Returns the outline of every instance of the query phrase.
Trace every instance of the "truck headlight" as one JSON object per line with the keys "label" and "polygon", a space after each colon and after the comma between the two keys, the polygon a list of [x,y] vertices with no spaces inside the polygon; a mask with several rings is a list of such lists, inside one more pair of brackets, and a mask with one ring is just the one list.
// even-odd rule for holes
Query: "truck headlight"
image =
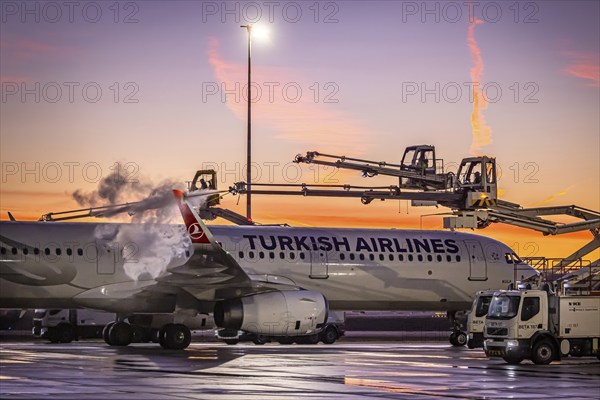
{"label": "truck headlight", "polygon": [[518,347],[518,341],[516,340],[508,340],[506,343],[507,348]]}

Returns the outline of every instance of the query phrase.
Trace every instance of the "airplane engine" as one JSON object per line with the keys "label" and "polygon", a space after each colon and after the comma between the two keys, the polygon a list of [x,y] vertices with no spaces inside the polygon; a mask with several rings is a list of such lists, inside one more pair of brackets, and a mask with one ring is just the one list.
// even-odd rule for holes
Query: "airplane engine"
{"label": "airplane engine", "polygon": [[218,327],[241,330],[261,335],[272,336],[299,336],[318,332],[327,320],[328,314],[328,304],[326,299],[321,293],[304,290],[296,290],[292,291],[279,291],[263,293],[217,302],[214,311],[215,322]]}

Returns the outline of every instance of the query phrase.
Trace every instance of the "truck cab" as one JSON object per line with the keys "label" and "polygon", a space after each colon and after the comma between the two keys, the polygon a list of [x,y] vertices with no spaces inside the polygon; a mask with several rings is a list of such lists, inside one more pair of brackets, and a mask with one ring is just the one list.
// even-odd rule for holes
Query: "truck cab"
{"label": "truck cab", "polygon": [[525,290],[497,291],[492,298],[486,319],[484,348],[487,357],[501,357],[508,363],[517,364],[526,359],[532,360],[535,364],[548,364],[565,356],[600,356],[599,342],[600,338],[600,296],[561,296],[554,294],[547,285],[545,290]]}
{"label": "truck cab", "polygon": [[483,347],[484,337],[484,331],[486,316],[492,299],[495,292],[494,290],[486,290],[477,292],[471,309],[468,315],[467,324],[467,347],[471,349]]}

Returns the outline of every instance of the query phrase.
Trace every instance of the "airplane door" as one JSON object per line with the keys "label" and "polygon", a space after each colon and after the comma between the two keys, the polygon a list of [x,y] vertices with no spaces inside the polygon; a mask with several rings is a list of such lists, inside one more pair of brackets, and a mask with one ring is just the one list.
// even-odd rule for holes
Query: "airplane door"
{"label": "airplane door", "polygon": [[483,281],[487,280],[487,265],[482,246],[480,242],[474,241],[465,241],[467,248],[469,256],[470,268],[469,280],[476,281]]}
{"label": "airplane door", "polygon": [[309,277],[313,279],[328,279],[328,270],[327,253],[324,251],[310,251],[311,260],[311,264]]}
{"label": "airplane door", "polygon": [[97,256],[96,258],[97,262],[97,273],[106,275],[115,273],[115,267],[116,253],[112,244],[108,242],[103,242],[100,241],[96,242]]}

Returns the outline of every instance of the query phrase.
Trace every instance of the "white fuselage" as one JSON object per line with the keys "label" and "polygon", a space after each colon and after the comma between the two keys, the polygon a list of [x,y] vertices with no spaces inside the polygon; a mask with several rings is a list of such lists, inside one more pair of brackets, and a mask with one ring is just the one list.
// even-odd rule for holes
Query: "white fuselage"
{"label": "white fuselage", "polygon": [[[252,226],[211,226],[210,230],[216,239],[234,258],[251,278],[292,284],[324,294],[333,310],[467,310],[476,292],[480,290],[504,288],[515,280],[515,265],[510,262],[512,250],[496,240],[476,235],[445,231],[389,230]],[[183,226],[175,225],[97,224],[87,223],[16,222],[1,222],[0,227],[1,254],[0,263],[0,308],[72,308],[90,305],[97,296],[126,296],[156,283],[155,279],[168,274],[170,269],[183,265],[190,259],[192,248]],[[153,312],[146,308],[137,312]]]}

